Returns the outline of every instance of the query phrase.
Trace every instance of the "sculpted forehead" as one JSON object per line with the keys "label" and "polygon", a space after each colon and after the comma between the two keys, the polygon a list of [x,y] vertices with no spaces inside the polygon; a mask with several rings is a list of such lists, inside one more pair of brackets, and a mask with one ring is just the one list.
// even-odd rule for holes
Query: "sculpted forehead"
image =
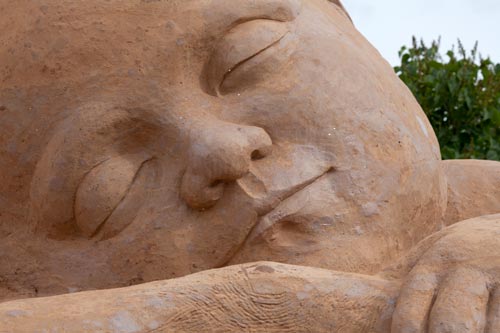
{"label": "sculpted forehead", "polygon": [[[305,3],[326,2],[326,0],[258,0],[254,1],[242,0],[198,0],[124,1],[114,0],[108,1],[92,0],[83,2],[50,0],[42,1],[21,0],[17,1],[3,2],[0,6],[4,18],[0,23],[0,59],[3,65],[0,71],[5,86],[23,86],[28,76],[31,83],[46,82],[56,78],[58,83],[72,75],[82,78],[95,74],[100,64],[106,63],[107,67],[129,64],[134,66],[136,58],[141,57],[143,62],[154,62],[162,57],[169,58],[173,43],[179,48],[186,37],[209,40],[238,23],[258,18],[282,21],[290,21],[296,18]],[[343,9],[339,1],[330,1]]]}
{"label": "sculpted forehead", "polygon": [[[150,66],[158,66],[152,72],[157,72],[177,61],[170,58],[174,48],[182,48],[186,38],[209,40],[235,23],[251,19],[260,18],[284,21],[293,20],[300,11],[301,0],[266,0],[250,1],[244,0],[132,1],[98,1],[94,0],[82,2],[56,1],[26,1],[9,1],[0,9],[6,18],[0,25],[1,62],[5,65],[0,69],[5,85],[24,86],[28,77],[31,84],[49,81],[53,79],[70,81],[70,77],[84,78],[96,74],[100,66],[109,68],[134,67],[138,59]],[[202,52],[203,46],[193,45]]]}

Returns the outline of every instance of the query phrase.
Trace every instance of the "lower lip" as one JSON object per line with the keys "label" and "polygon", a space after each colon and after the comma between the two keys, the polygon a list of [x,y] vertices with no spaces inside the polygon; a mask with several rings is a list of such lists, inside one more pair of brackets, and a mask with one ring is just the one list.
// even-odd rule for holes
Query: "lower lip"
{"label": "lower lip", "polygon": [[326,173],[318,177],[304,187],[286,197],[282,198],[276,206],[260,217],[257,223],[250,233],[248,238],[249,240],[254,239],[276,224],[287,219],[290,215],[298,213],[302,207],[298,207],[295,209],[291,209],[287,206],[283,210],[282,203],[295,197],[299,195],[308,189],[308,187],[321,180],[328,175],[329,172]]}

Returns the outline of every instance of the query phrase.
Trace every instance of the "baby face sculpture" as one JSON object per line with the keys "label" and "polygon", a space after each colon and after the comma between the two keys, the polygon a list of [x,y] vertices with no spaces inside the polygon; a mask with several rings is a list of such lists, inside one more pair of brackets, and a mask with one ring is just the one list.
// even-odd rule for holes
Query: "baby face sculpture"
{"label": "baby face sculpture", "polygon": [[78,289],[108,287],[174,277],[229,264],[266,260],[364,273],[375,272],[432,231],[443,213],[445,198],[439,167],[439,147],[431,127],[416,101],[375,49],[359,34],[342,8],[324,0],[192,0],[182,1],[100,2],[16,1],[2,9],[9,18],[2,23],[1,45],[1,102],[0,166],[6,186],[2,196],[10,222],[2,221],[2,234],[30,245],[12,252],[35,259],[40,268],[33,278],[39,286],[51,276],[50,288],[73,286]]}

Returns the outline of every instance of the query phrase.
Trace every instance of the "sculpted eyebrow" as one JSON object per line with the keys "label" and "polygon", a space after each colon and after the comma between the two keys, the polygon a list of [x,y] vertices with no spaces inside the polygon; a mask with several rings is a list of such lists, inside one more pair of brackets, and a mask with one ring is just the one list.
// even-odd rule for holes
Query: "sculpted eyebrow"
{"label": "sculpted eyebrow", "polygon": [[241,23],[256,19],[267,19],[285,22],[294,20],[300,12],[302,5],[302,0],[234,0],[230,1],[218,1],[212,2],[209,10],[207,9],[206,18],[212,21],[215,17],[220,25],[231,28]]}
{"label": "sculpted eyebrow", "polygon": [[301,0],[256,0],[252,1],[244,0],[241,9],[245,12],[251,12],[256,11],[262,13],[255,13],[262,18],[266,18],[275,20],[280,21],[290,21],[296,18],[300,11],[302,3]]}

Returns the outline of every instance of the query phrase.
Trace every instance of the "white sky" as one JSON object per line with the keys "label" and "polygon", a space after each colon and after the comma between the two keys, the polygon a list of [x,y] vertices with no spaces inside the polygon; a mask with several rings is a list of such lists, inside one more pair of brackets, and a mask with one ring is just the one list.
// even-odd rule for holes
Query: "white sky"
{"label": "white sky", "polygon": [[460,38],[467,50],[471,50],[475,42],[479,41],[479,52],[484,56],[490,56],[494,62],[500,62],[500,0],[343,0],[342,2],[350,14],[357,28],[380,52],[392,65],[398,64],[398,51],[402,45],[410,45],[412,36],[423,38],[429,45],[432,40],[441,36],[442,53],[444,53]]}

